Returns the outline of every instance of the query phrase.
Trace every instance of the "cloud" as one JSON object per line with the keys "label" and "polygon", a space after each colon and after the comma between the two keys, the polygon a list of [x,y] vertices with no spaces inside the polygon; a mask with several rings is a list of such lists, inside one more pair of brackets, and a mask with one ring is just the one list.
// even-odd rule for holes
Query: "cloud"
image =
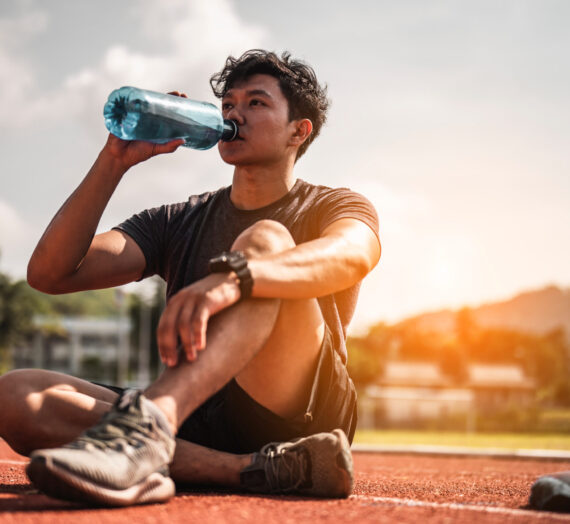
{"label": "cloud", "polygon": [[16,115],[29,103],[28,95],[34,91],[34,71],[25,54],[21,51],[32,38],[45,30],[48,24],[48,18],[46,14],[38,10],[33,10],[23,15],[7,17],[0,19],[0,111],[3,116],[0,124],[11,126],[20,122]]}
{"label": "cloud", "polygon": [[54,121],[64,115],[69,119],[80,121],[89,128],[100,127],[102,106],[111,91],[123,85],[131,85],[161,91],[177,89],[188,91],[189,96],[200,99],[212,97],[207,80],[212,72],[220,68],[229,50],[238,54],[249,48],[260,46],[265,37],[264,29],[240,21],[230,0],[211,0],[207,2],[178,0],[161,3],[144,0],[136,4],[137,9],[131,12],[133,26],[139,28],[154,45],[155,51],[141,52],[126,45],[112,44],[104,50],[98,63],[88,65],[65,78],[49,92],[42,91],[33,67],[18,54],[14,41],[24,44],[40,32],[49,30],[49,16],[38,9],[17,18],[0,18],[0,94],[0,109],[4,115],[0,125],[25,127],[33,121]]}
{"label": "cloud", "polygon": [[[213,99],[208,82],[210,75],[221,68],[228,53],[240,54],[247,49],[262,46],[266,35],[265,30],[240,19],[231,0],[173,0],[166,2],[140,0],[133,4],[124,21],[129,30],[106,39],[95,57],[69,73],[44,84],[37,49],[41,42],[52,41],[57,37],[66,53],[73,42],[68,34],[55,35],[55,18],[50,17],[55,11],[44,3],[29,1],[20,15],[0,16],[0,132],[22,137],[18,144],[25,144],[40,127],[45,138],[44,145],[52,141],[57,150],[54,156],[66,154],[67,160],[54,175],[56,182],[81,176],[76,167],[85,163],[77,158],[102,143],[106,134],[102,114],[103,105],[111,91],[123,85],[131,85],[162,91],[178,89],[197,99]],[[216,154],[200,154],[182,150],[167,160],[156,159],[138,168],[134,176],[119,187],[103,217],[102,228],[111,227],[135,211],[170,201],[184,200],[190,192],[205,190],[208,181],[211,187],[230,183]],[[17,209],[0,200],[0,232],[1,264],[21,276],[37,235],[18,214]],[[63,186],[54,183],[44,188],[50,199],[63,200],[65,195],[52,196],[51,192]],[[33,160],[27,157],[27,173],[33,172]],[[63,141],[71,138],[72,150],[64,149]],[[59,61],[66,57],[55,54],[49,58]],[[192,169],[190,173],[188,155],[191,155]],[[37,185],[43,187],[44,178]]]}
{"label": "cloud", "polygon": [[0,265],[3,269],[7,269],[9,273],[19,277],[26,271],[24,269],[30,254],[30,239],[36,237],[35,232],[31,226],[24,220],[20,214],[14,207],[0,199]]}
{"label": "cloud", "polygon": [[0,19],[0,44],[9,48],[16,49],[27,42],[31,37],[46,30],[48,24],[49,18],[46,13],[36,9],[31,9],[33,10],[17,16],[7,17]]}

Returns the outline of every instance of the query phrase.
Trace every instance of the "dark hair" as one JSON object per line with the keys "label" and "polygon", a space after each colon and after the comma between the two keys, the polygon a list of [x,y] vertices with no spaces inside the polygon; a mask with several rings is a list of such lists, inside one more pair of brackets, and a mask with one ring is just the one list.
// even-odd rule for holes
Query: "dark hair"
{"label": "dark hair", "polygon": [[319,133],[326,120],[326,115],[329,105],[329,101],[326,95],[326,86],[320,86],[313,69],[307,64],[291,58],[290,53],[284,52],[280,59],[275,53],[257,49],[253,49],[246,52],[239,58],[229,56],[222,70],[211,77],[210,83],[216,97],[221,98],[237,83],[256,74],[265,74],[270,75],[278,79],[280,87],[288,103],[290,121],[305,118],[310,119],[313,125],[313,130],[307,139],[300,147],[297,153],[297,159],[301,157]]}

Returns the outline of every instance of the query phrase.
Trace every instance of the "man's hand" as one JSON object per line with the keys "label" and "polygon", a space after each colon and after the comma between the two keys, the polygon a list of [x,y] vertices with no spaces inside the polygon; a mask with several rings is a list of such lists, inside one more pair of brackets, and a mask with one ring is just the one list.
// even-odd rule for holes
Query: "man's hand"
{"label": "man's hand", "polygon": [[197,351],[205,349],[207,324],[211,316],[236,303],[240,297],[240,291],[237,276],[233,273],[215,273],[182,289],[170,299],[160,319],[157,332],[158,347],[162,362],[171,367],[178,363],[178,339],[180,339],[187,361],[194,361],[197,357]]}
{"label": "man's hand", "polygon": [[162,144],[157,144],[145,141],[134,140],[130,141],[120,139],[112,134],[109,134],[105,148],[104,148],[114,160],[120,163],[125,172],[131,167],[152,157],[162,154],[174,152],[180,146],[185,143],[184,139],[178,139]]}

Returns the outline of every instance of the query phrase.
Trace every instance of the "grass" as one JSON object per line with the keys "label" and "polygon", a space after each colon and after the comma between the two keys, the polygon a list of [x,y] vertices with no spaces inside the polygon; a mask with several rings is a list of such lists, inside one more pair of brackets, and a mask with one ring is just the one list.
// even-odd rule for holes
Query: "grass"
{"label": "grass", "polygon": [[559,433],[546,434],[524,433],[481,433],[422,431],[384,430],[357,430],[354,440],[355,444],[368,444],[392,446],[421,445],[483,448],[514,449],[543,449],[570,450],[570,435]]}

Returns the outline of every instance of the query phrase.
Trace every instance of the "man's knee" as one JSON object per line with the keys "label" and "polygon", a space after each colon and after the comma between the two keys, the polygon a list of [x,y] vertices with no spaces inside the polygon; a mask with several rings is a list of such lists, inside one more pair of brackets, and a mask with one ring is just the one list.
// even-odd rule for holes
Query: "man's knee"
{"label": "man's knee", "polygon": [[285,226],[278,222],[271,220],[260,220],[242,232],[234,242],[231,249],[243,251],[250,257],[254,257],[269,253],[278,253],[295,247],[295,243],[290,233]]}
{"label": "man's knee", "polygon": [[8,372],[0,377],[0,401],[4,407],[9,410],[16,407],[13,402],[26,396],[33,388],[34,379],[30,380],[33,376],[36,370],[24,369],[18,369]]}
{"label": "man's knee", "polygon": [[32,429],[30,425],[33,418],[32,413],[41,406],[40,394],[35,386],[38,370],[28,369],[20,369],[11,371],[0,377],[0,401],[3,407],[0,419],[0,435],[19,453],[26,454],[30,451],[26,437]]}

